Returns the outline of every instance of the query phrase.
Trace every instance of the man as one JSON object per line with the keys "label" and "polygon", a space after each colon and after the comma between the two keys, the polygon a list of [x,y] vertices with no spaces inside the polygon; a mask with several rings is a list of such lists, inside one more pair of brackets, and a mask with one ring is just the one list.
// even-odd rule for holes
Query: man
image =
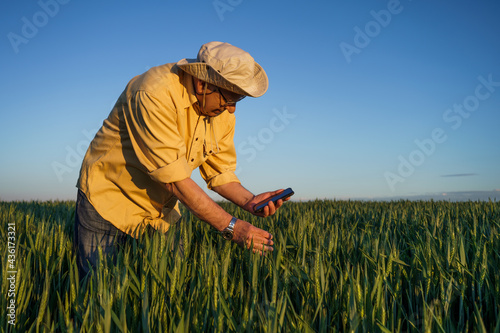
{"label": "man", "polygon": [[273,214],[283,204],[281,199],[275,206],[271,201],[261,214],[254,213],[253,209],[256,204],[280,192],[281,190],[254,195],[242,186],[234,173],[236,165],[236,154],[233,142],[236,104],[246,96],[258,97],[264,94],[268,87],[267,75],[248,53],[227,43],[211,42],[200,47],[197,59],[183,59],[178,62],[155,67],[131,80],[93,140],[84,158],[77,185],[78,193],[75,223],[75,243],[77,247],[79,269],[82,274],[89,273],[89,266],[95,266],[98,259],[98,246],[102,247],[103,254],[113,256],[116,251],[116,244],[130,236],[135,237],[150,226],[164,233],[180,219],[178,199],[199,218],[209,224],[242,247],[253,248],[254,252],[272,251],[273,242],[271,234],[229,214],[213,201],[190,177],[193,170],[198,168],[208,187],[232,202],[257,216],[266,217]]}

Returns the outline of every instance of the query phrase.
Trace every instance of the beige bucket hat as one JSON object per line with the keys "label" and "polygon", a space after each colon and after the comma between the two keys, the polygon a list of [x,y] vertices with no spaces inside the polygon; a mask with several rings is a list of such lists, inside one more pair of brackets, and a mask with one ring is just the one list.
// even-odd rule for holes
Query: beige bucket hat
{"label": "beige bucket hat", "polygon": [[268,90],[268,78],[263,68],[255,61],[251,55],[243,50],[228,43],[214,41],[202,45],[198,54],[197,59],[182,59],[176,63],[185,72],[201,80],[241,95],[256,97],[262,96]]}

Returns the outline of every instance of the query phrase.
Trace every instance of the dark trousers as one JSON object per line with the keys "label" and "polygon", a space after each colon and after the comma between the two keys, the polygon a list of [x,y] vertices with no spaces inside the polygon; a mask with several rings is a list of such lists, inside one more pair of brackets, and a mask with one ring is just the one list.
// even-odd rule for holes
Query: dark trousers
{"label": "dark trousers", "polygon": [[103,257],[106,256],[109,260],[113,260],[116,256],[117,250],[119,246],[124,244],[127,238],[132,238],[118,229],[108,221],[101,217],[88,200],[82,191],[78,190],[76,205],[74,236],[74,243],[77,256],[77,261],[80,277],[81,278],[88,274],[91,268],[97,267],[99,259],[99,255],[98,248],[101,247]]}

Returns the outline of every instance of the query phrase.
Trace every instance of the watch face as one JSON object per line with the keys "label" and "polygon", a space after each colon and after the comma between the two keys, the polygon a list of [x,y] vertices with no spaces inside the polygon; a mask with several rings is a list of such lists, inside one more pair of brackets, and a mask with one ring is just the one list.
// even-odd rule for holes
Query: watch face
{"label": "watch face", "polygon": [[225,230],[222,232],[222,236],[227,240],[231,240],[233,237],[233,233],[231,231]]}

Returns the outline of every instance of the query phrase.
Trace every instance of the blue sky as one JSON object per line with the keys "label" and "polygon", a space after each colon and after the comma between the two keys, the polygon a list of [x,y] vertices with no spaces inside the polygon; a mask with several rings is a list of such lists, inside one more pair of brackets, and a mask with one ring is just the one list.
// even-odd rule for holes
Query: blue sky
{"label": "blue sky", "polygon": [[[278,188],[293,187],[296,199],[405,197],[433,193],[488,191],[500,194],[500,28],[500,4],[496,1],[304,1],[221,0],[213,1],[111,1],[107,2],[66,0],[14,1],[4,2],[0,23],[0,49],[2,56],[0,89],[2,97],[0,129],[0,200],[74,199],[81,160],[90,140],[109,113],[115,101],[130,79],[153,66],[195,57],[201,44],[215,40],[228,42],[249,52],[265,69],[271,83],[264,97],[244,99],[237,107],[237,131],[235,142],[239,156],[238,175],[246,187],[255,193]],[[192,177],[206,189],[196,170]]]}

